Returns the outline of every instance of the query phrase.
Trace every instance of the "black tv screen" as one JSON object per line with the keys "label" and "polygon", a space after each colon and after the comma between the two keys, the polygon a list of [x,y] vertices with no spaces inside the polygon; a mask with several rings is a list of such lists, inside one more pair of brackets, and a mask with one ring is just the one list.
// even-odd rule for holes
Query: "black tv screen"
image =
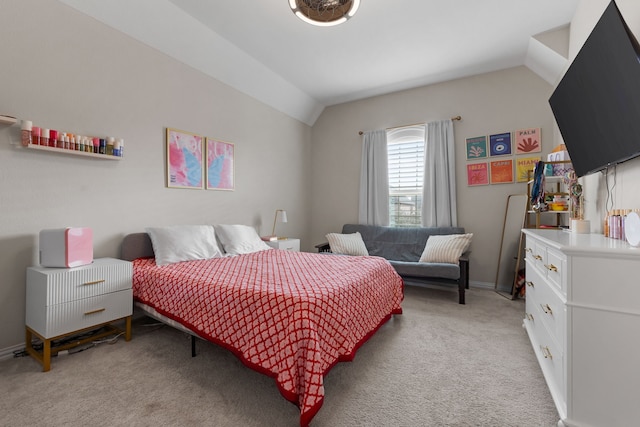
{"label": "black tv screen", "polygon": [[595,172],[640,155],[640,49],[637,41],[628,28],[614,1],[607,8],[551,96],[549,102],[568,151],[576,174],[580,176]]}

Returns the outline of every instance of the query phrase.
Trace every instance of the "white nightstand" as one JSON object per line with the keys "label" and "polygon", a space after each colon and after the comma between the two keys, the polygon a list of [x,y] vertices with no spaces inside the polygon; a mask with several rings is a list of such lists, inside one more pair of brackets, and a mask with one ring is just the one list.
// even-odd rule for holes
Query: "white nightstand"
{"label": "white nightstand", "polygon": [[294,238],[284,238],[286,239],[281,239],[274,241],[268,241],[264,243],[266,243],[273,248],[277,249],[297,251],[300,251],[300,239]]}
{"label": "white nightstand", "polygon": [[[112,258],[101,258],[88,265],[72,268],[28,267],[27,272],[26,299],[26,351],[43,365],[43,371],[50,370],[50,359],[53,354],[120,331],[108,324],[125,318],[125,338],[128,342],[131,338],[131,318],[133,311],[132,276],[132,266],[130,262]],[[108,325],[106,332],[69,344],[52,347],[52,341],[95,328]],[[31,343],[34,334],[43,341],[43,348],[41,352],[34,349]]]}

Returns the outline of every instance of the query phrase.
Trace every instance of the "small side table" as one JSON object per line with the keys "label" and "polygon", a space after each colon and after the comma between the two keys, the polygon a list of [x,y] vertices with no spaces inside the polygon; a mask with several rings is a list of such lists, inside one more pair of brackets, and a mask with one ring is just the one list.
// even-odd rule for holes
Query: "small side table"
{"label": "small side table", "polygon": [[300,239],[294,238],[285,238],[272,241],[266,241],[265,243],[271,247],[277,249],[297,251],[300,251]]}
{"label": "small side table", "polygon": [[[125,341],[131,340],[131,318],[133,311],[132,276],[132,263],[114,258],[101,258],[88,265],[70,268],[28,267],[27,272],[26,297],[26,352],[43,365],[43,371],[49,371],[51,357],[60,351],[121,331],[109,324],[119,320],[125,320]],[[101,326],[109,326],[107,331],[87,339],[60,346],[52,346],[52,341],[96,328]],[[31,342],[35,334],[43,343],[42,352],[34,349]]]}

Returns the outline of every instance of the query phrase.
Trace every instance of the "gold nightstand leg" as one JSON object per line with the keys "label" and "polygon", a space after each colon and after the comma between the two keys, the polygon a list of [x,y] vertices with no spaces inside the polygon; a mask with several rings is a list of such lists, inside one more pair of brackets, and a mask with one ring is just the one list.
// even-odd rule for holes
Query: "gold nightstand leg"
{"label": "gold nightstand leg", "polygon": [[132,333],[131,335],[132,320],[132,316],[127,316],[129,317],[126,317],[125,336],[125,340],[128,341],[132,340],[131,339]]}
{"label": "gold nightstand leg", "polygon": [[43,372],[46,372],[50,370],[51,362],[51,340],[49,339],[44,339],[43,342]]}

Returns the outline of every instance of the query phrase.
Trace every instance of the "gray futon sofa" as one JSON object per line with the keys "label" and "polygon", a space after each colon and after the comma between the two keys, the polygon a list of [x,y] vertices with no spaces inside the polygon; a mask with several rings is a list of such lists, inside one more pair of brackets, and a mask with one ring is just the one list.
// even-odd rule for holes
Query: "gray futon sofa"
{"label": "gray futon sofa", "polygon": [[[414,227],[408,228],[352,224],[344,224],[342,234],[360,233],[370,256],[382,257],[388,260],[402,278],[414,281],[429,283],[435,283],[454,284],[458,286],[460,304],[465,304],[465,289],[468,289],[469,266],[468,251],[460,257],[458,264],[419,262],[429,236],[436,235],[465,234],[465,229],[461,227]],[[330,247],[327,242],[316,246],[319,252],[330,252]]]}

